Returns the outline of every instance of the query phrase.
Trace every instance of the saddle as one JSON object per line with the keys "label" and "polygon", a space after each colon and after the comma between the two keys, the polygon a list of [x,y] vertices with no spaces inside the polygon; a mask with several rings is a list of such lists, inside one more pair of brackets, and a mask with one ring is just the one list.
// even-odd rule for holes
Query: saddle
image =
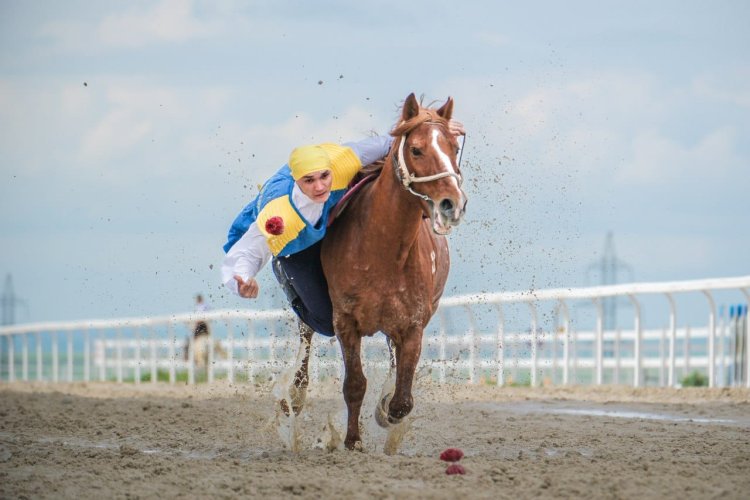
{"label": "saddle", "polygon": [[363,187],[376,179],[382,169],[384,162],[380,161],[364,167],[353,179],[350,183],[345,194],[339,202],[331,209],[327,222],[329,228],[336,218],[341,215],[352,199],[360,192]]}

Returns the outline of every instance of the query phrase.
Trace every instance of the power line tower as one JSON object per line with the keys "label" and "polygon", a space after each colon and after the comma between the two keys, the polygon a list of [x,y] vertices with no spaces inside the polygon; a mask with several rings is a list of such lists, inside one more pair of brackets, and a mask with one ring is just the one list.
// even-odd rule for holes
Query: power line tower
{"label": "power line tower", "polygon": [[6,276],[3,292],[0,298],[2,313],[2,326],[12,325],[15,324],[15,308],[21,305],[27,306],[25,302],[15,295],[13,288],[12,277],[9,272]]}
{"label": "power line tower", "polygon": [[[589,265],[587,272],[587,279],[593,275],[598,276],[600,285],[613,285],[619,283],[618,278],[624,272],[628,274],[628,281],[633,281],[634,272],[632,268],[629,264],[617,257],[615,250],[613,232],[609,231],[606,236],[603,253],[601,257]],[[602,298],[604,329],[611,330],[616,328],[617,319],[617,299],[613,297]]]}

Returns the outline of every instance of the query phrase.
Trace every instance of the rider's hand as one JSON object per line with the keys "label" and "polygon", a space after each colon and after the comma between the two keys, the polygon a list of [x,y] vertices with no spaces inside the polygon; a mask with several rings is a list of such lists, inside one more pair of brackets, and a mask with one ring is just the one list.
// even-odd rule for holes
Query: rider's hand
{"label": "rider's hand", "polygon": [[259,293],[259,288],[258,284],[254,278],[250,278],[248,281],[244,281],[241,276],[235,275],[234,278],[237,283],[238,292],[241,297],[250,299],[257,298]]}
{"label": "rider's hand", "polygon": [[458,136],[461,135],[466,135],[464,127],[462,123],[456,120],[450,119],[448,125],[449,131],[454,135]]}

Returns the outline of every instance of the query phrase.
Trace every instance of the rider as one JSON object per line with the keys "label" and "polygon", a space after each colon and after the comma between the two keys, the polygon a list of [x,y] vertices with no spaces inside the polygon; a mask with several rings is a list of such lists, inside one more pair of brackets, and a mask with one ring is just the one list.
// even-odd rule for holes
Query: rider
{"label": "rider", "polygon": [[[329,143],[299,147],[293,150],[287,163],[263,185],[258,196],[241,211],[230,228],[227,242],[223,247],[226,255],[222,265],[222,281],[232,292],[251,300],[259,295],[259,287],[255,277],[265,264],[273,258],[272,268],[277,279],[281,284],[294,311],[302,321],[313,330],[328,336],[333,336],[332,307],[320,260],[320,249],[330,211],[345,193],[350,182],[361,167],[382,159],[387,155],[393,140],[390,136],[375,136],[360,141],[341,145]],[[456,135],[464,134],[463,124],[452,119],[448,124],[451,132]]]}

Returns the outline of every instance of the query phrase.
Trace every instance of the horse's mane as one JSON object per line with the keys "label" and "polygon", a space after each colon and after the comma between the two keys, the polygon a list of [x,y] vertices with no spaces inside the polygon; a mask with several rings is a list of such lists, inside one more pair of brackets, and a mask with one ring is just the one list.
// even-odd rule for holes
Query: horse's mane
{"label": "horse's mane", "polygon": [[408,133],[423,123],[430,122],[440,124],[446,127],[448,126],[448,120],[438,115],[436,110],[425,108],[420,108],[419,113],[415,116],[406,121],[401,121],[394,126],[390,133],[391,136],[398,137]]}
{"label": "horse's mane", "polygon": [[373,174],[378,174],[384,168],[385,160],[381,159],[368,165],[362,167],[362,168],[356,175],[353,181],[355,183],[367,176]]}
{"label": "horse's mane", "polygon": [[[447,128],[448,124],[447,120],[437,114],[437,111],[429,108],[420,108],[419,114],[406,121],[400,120],[390,132],[390,136],[397,137],[409,133],[418,126],[426,122],[431,122],[441,124]],[[385,164],[385,160],[379,160],[363,167],[354,179],[355,183],[366,176],[373,174],[379,174]],[[394,147],[397,145],[394,140]]]}

